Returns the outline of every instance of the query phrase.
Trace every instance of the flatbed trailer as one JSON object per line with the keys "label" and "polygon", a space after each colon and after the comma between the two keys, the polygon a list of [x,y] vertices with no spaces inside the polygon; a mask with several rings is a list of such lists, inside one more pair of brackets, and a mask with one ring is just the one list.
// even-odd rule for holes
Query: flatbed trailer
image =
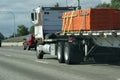
{"label": "flatbed trailer", "polygon": [[[113,24],[110,29],[107,25],[107,29],[106,30],[103,26],[102,28],[98,27],[95,26],[94,29],[93,31],[91,27],[91,26],[86,27],[88,28],[81,27],[79,31],[77,27],[74,28],[72,25],[74,24],[71,22],[75,20],[71,18],[75,18],[77,16],[73,13],[75,12],[75,7],[64,7],[60,8],[46,7],[38,8],[34,10],[36,12],[32,13],[32,20],[35,25],[35,36],[38,42],[37,47],[36,55],[38,59],[43,59],[44,54],[49,54],[57,56],[59,63],[74,64],[82,62],[88,60],[91,56],[97,62],[116,62],[120,61],[120,32],[118,24],[116,26],[118,27],[113,28]],[[81,15],[80,13],[80,16],[85,19],[87,17],[86,12],[83,15],[84,10]],[[70,12],[66,12],[64,11],[69,11],[72,10],[70,14]],[[38,15],[35,17],[36,13]],[[63,12],[65,12],[63,15],[62,14]],[[61,16],[62,15],[62,19],[61,21]],[[91,24],[89,24],[92,25],[94,26],[95,25]],[[118,20],[117,24],[119,22]],[[65,15],[68,14],[70,15]],[[109,10],[111,10],[110,8]],[[36,17],[36,21],[35,19]],[[89,19],[91,19],[90,17]],[[77,20],[79,20],[78,18]],[[60,22],[62,21],[62,23]],[[84,22],[86,22],[85,20]],[[51,24],[52,22],[52,26]],[[105,24],[107,24],[106,22]],[[80,25],[79,26],[80,28]]]}

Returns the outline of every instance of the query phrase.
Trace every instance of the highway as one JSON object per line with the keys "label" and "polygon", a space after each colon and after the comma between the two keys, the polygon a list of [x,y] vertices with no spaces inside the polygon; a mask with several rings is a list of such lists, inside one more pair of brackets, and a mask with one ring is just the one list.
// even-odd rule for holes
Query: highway
{"label": "highway", "polygon": [[60,64],[58,62],[54,56],[46,55],[45,56],[43,60],[37,60],[36,58],[35,51],[25,51],[21,48],[23,47],[4,47],[4,46],[0,48],[0,80],[120,80],[120,66],[119,64],[115,65],[111,64],[99,64],[92,62],[94,63],[88,62],[89,63],[84,63],[76,65],[72,65]]}

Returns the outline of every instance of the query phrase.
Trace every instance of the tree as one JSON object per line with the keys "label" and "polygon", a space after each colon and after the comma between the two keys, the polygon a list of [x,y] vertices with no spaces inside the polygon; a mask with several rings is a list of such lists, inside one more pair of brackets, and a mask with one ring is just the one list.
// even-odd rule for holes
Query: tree
{"label": "tree", "polygon": [[95,7],[98,8],[110,8],[112,6],[108,3],[109,4],[105,3],[101,3],[103,4],[99,4]]}
{"label": "tree", "polygon": [[0,32],[0,40],[5,38],[3,34]]}
{"label": "tree", "polygon": [[23,25],[19,25],[17,30],[18,36],[22,36],[27,35],[29,34],[28,29],[27,27]]}
{"label": "tree", "polygon": [[34,33],[34,26],[31,26],[30,29],[29,33],[30,31],[30,33]]}
{"label": "tree", "polygon": [[111,0],[111,4],[109,3],[103,3],[96,6],[98,8],[113,8],[120,9],[120,0]]}
{"label": "tree", "polygon": [[120,0],[111,0],[111,4],[112,8],[115,8],[120,9]]}
{"label": "tree", "polygon": [[9,36],[9,38],[18,37],[18,34],[14,34],[13,32],[13,34]]}
{"label": "tree", "polygon": [[59,3],[58,2],[53,6],[55,7],[59,7]]}

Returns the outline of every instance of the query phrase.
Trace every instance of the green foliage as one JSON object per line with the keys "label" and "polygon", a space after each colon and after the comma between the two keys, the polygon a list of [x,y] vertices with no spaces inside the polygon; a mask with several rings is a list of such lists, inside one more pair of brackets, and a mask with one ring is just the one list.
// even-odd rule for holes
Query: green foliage
{"label": "green foliage", "polygon": [[111,6],[111,5],[106,3],[102,3],[102,4],[97,5],[96,8],[110,8]]}
{"label": "green foliage", "polygon": [[103,3],[96,6],[96,8],[113,8],[120,9],[120,0],[111,0],[111,5],[110,3],[106,4],[108,3]]}
{"label": "green foliage", "polygon": [[0,32],[0,40],[4,39],[5,38],[3,34]]}
{"label": "green foliage", "polygon": [[28,28],[27,27],[23,25],[19,25],[17,30],[18,36],[22,36],[30,34],[29,33]]}
{"label": "green foliage", "polygon": [[18,35],[13,33],[13,34],[9,36],[9,38],[13,38],[14,36],[17,37]]}
{"label": "green foliage", "polygon": [[115,8],[120,9],[120,0],[111,0],[111,4],[112,8]]}
{"label": "green foliage", "polygon": [[34,33],[34,26],[31,26],[30,29],[29,33],[30,31],[30,33]]}
{"label": "green foliage", "polygon": [[55,7],[59,7],[59,3],[58,2],[53,6]]}

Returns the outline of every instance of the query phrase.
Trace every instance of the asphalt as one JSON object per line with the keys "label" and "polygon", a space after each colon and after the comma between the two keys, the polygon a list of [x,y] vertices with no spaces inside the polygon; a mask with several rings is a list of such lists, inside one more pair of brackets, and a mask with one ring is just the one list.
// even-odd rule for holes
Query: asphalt
{"label": "asphalt", "polygon": [[34,50],[30,51],[25,51],[21,48],[23,47],[1,47],[0,50],[0,80],[120,80],[120,65],[118,64],[100,64],[88,62],[89,63],[84,63],[76,65],[70,65],[62,64],[58,63],[58,62],[55,56],[45,55],[44,59],[42,60],[40,60],[36,59],[35,52]]}

